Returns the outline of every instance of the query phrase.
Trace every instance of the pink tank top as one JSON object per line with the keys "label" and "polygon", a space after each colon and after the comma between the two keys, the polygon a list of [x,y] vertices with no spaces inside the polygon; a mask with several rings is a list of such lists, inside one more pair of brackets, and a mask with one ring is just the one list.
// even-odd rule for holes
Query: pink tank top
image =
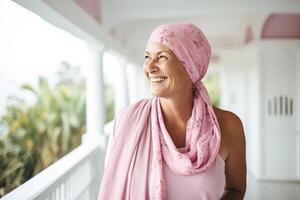
{"label": "pink tank top", "polygon": [[[224,192],[225,182],[225,163],[223,158],[218,154],[214,162],[209,169],[201,173],[196,174],[187,176],[179,175],[174,173],[167,165],[163,159],[163,169],[167,190],[167,200],[219,200]],[[105,158],[105,167],[112,147],[113,135],[114,134],[110,134],[107,150]],[[184,153],[184,147],[182,148],[178,148],[178,152]]]}
{"label": "pink tank top", "polygon": [[[205,171],[201,173],[196,174],[187,176],[175,174],[167,165],[163,160],[163,167],[167,190],[167,200],[180,200],[184,199],[193,200],[219,200],[224,192],[225,182],[225,163],[223,158],[218,154],[215,161],[210,168]],[[179,152],[183,153],[184,147],[182,148],[178,148]]]}

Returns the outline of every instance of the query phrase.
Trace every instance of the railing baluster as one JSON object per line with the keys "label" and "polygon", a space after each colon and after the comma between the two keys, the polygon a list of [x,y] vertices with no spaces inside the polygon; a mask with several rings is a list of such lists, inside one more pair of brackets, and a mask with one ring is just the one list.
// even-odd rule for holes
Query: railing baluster
{"label": "railing baluster", "polygon": [[[93,146],[89,145],[82,145],[64,157],[31,179],[30,180],[2,198],[1,200],[19,199],[16,197],[24,196],[24,200],[30,199],[45,200],[75,200],[84,199],[88,200],[96,198],[98,191],[94,191],[94,185],[100,185],[101,178],[99,172],[99,161],[94,159],[100,157],[103,153],[98,145]],[[42,191],[36,186],[40,186],[42,188],[46,188]],[[28,191],[34,191],[29,194]]]}

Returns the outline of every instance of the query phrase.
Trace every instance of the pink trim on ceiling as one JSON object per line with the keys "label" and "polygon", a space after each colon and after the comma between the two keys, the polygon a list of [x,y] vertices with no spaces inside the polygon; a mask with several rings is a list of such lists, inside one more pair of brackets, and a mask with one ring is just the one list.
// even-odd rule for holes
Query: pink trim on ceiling
{"label": "pink trim on ceiling", "polygon": [[262,32],[261,34],[261,38],[265,39],[266,38],[287,38],[291,39],[292,38],[300,38],[300,14],[271,14],[266,21],[263,26]]}
{"label": "pink trim on ceiling", "polygon": [[75,2],[91,16],[96,20],[99,22],[101,22],[101,18],[100,7],[100,0],[74,0],[74,2]]}

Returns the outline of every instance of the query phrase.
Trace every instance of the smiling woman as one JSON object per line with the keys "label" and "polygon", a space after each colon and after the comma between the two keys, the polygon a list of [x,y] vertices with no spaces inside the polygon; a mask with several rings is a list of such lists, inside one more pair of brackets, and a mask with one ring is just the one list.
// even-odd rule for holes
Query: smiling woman
{"label": "smiling woman", "polygon": [[107,151],[105,169],[100,190],[99,199],[144,199],[177,200],[181,199],[198,200],[213,200],[222,199],[239,200],[243,199],[246,188],[246,173],[245,140],[242,122],[235,114],[213,106],[205,86],[202,82],[207,70],[211,53],[210,45],[202,32],[194,25],[188,22],[178,22],[160,26],[152,32],[146,46],[144,66],[144,73],[150,83],[152,98],[142,100],[120,111],[115,121],[114,131],[110,138],[110,146]]}

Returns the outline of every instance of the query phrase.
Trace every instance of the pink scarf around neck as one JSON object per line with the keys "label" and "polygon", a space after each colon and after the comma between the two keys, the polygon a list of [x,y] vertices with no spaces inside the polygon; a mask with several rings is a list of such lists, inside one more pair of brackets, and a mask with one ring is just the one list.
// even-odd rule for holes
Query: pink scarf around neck
{"label": "pink scarf around neck", "polygon": [[194,84],[194,103],[191,117],[187,123],[186,132],[186,144],[185,142],[186,153],[180,153],[177,149],[167,131],[164,122],[160,105],[160,100],[157,96],[147,100],[142,100],[133,105],[122,110],[117,117],[114,126],[114,138],[108,162],[103,175],[99,196],[98,200],[140,200],[145,199],[156,200],[167,200],[167,194],[162,165],[163,159],[172,171],[178,174],[185,175],[189,175],[202,172],[209,168],[213,163],[218,153],[220,145],[220,129],[209,97],[206,89],[201,80],[206,73],[210,56],[210,47],[204,35],[197,27],[190,23],[182,22],[163,25],[153,31],[148,42],[157,42],[161,43],[170,49],[178,58],[182,63]]}

